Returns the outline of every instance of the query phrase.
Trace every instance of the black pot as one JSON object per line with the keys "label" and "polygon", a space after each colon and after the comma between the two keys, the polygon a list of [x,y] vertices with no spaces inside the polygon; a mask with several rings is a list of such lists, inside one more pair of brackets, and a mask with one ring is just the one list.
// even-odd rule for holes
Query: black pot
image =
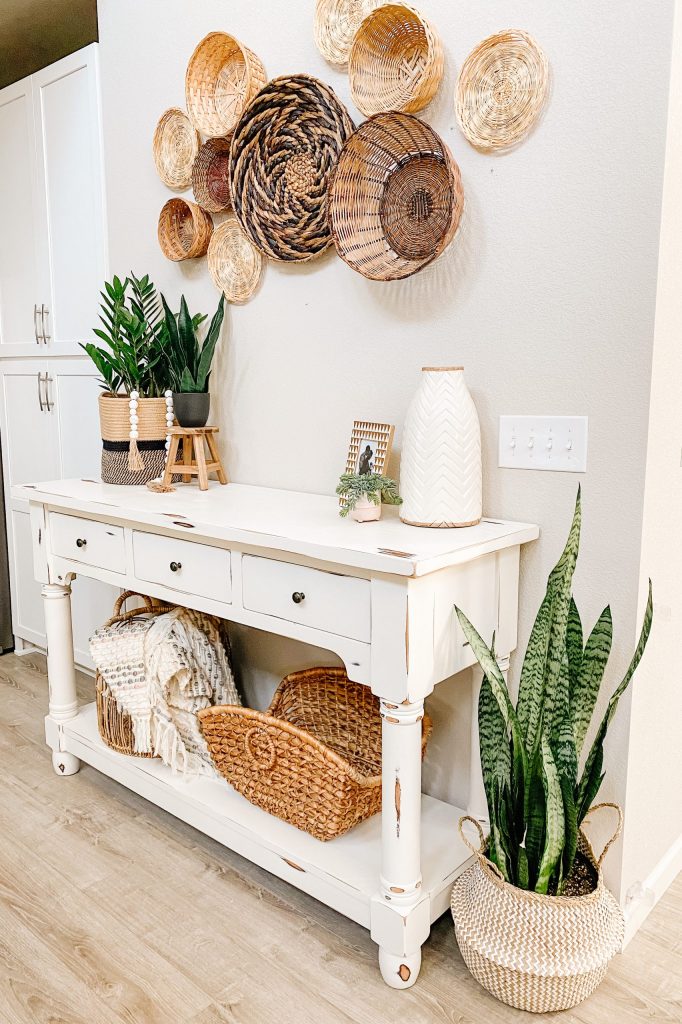
{"label": "black pot", "polygon": [[206,392],[193,392],[191,393],[173,393],[173,401],[174,413],[181,427],[202,427],[206,425],[210,409],[210,394]]}

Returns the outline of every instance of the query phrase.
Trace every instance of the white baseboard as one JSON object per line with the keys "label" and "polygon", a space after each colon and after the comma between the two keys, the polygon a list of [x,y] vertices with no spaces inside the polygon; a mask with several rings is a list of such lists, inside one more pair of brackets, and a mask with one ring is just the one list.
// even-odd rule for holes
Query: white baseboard
{"label": "white baseboard", "polygon": [[629,943],[657,903],[682,869],[682,834],[672,845],[646,879],[632,887],[628,892],[626,905],[624,909],[625,921],[625,934],[623,949]]}

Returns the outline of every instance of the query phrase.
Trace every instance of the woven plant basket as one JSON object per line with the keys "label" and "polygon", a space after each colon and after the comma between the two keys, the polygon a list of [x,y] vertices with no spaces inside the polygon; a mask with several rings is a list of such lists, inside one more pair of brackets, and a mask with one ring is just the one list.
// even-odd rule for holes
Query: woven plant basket
{"label": "woven plant basket", "polygon": [[103,445],[101,468],[102,482],[122,485],[143,484],[163,474],[166,456],[165,446],[167,430],[166,419],[166,404],[164,398],[139,398],[138,403],[138,432],[137,449],[143,466],[137,470],[131,469],[130,436],[130,409],[128,395],[101,394],[98,398],[101,434]]}
{"label": "woven plant basket", "polygon": [[190,184],[193,164],[199,150],[200,138],[185,112],[178,108],[168,108],[158,121],[153,138],[153,154],[157,172],[163,183],[172,189],[186,189]]}
{"label": "woven plant basket", "polygon": [[[316,668],[290,674],[281,682],[266,713],[229,705],[198,711],[201,729],[218,772],[240,793],[257,806],[323,841],[340,836],[381,809],[381,720],[378,700],[366,686],[350,682],[342,668]],[[432,724],[426,715],[423,722],[422,752],[425,748]]]}
{"label": "woven plant basket", "polygon": [[172,198],[165,203],[160,213],[158,225],[158,238],[161,249],[166,257],[175,262],[200,257],[206,254],[213,229],[213,222],[210,214],[191,201],[179,198]]}
{"label": "woven plant basket", "polygon": [[230,35],[222,32],[212,32],[199,43],[191,57],[186,72],[186,104],[190,119],[198,130],[209,137],[227,136],[232,132],[249,102],[265,84],[267,79],[263,64],[253,52]]}
{"label": "woven plant basket", "polygon": [[231,207],[231,199],[229,181],[229,162],[230,138],[213,138],[204,143],[199,150],[194,163],[191,174],[192,189],[196,200],[200,207],[210,213],[223,212]]}
{"label": "woven plant basket", "polygon": [[329,87],[310,76],[300,74],[273,79],[250,104],[235,131],[230,154],[230,180],[234,211],[245,233],[266,256],[279,261],[306,261],[320,254],[332,242],[327,217],[327,183],[342,147],[353,131],[353,124],[346,110]]}
{"label": "woven plant basket", "polygon": [[543,51],[531,36],[520,30],[506,30],[483,40],[466,59],[460,71],[455,94],[455,110],[460,127],[467,140],[475,147],[484,151],[506,149],[520,142],[529,132],[542,111],[548,94],[549,82],[548,61]]}
{"label": "woven plant basket", "polygon": [[367,278],[385,281],[405,278],[417,272],[440,255],[452,239],[459,225],[464,205],[464,195],[459,167],[440,137],[425,123],[410,115],[392,112],[376,115],[363,123],[343,147],[329,191],[329,222],[338,253],[349,266]]}
{"label": "woven plant basket", "polygon": [[383,0],[316,0],[316,7],[314,19],[314,36],[317,47],[327,61],[342,66],[347,64],[352,41],[363,19],[373,10],[381,4]]}
{"label": "woven plant basket", "polygon": [[433,99],[439,87],[443,74],[444,65],[442,44],[437,34],[427,20],[416,10],[404,4],[389,3],[381,6],[366,16],[356,33],[351,46],[348,63],[349,84],[354,103],[366,116],[391,110],[413,113],[423,110]]}
{"label": "woven plant basket", "polygon": [[235,217],[228,217],[214,232],[208,249],[208,268],[215,285],[230,303],[240,304],[246,302],[258,286],[262,271],[263,259],[260,252],[245,235]]}
{"label": "woven plant basket", "polygon": [[[488,991],[501,1001],[517,1008],[537,1013],[554,1012],[573,1007],[588,997],[604,978],[609,961],[621,947],[624,933],[623,914],[614,897],[604,886],[601,866],[607,851],[620,834],[622,826],[622,812],[616,804],[598,804],[589,813],[604,807],[613,807],[618,813],[620,823],[598,859],[583,831],[579,832],[579,848],[597,871],[598,881],[595,890],[583,896],[548,896],[522,890],[504,881],[499,870],[485,857],[485,843],[479,822],[467,816],[460,820],[460,831],[465,841],[477,855],[477,862],[457,879],[452,890],[451,909],[460,951],[474,978]],[[464,821],[471,821],[478,829],[482,844],[476,850],[461,831]]]}

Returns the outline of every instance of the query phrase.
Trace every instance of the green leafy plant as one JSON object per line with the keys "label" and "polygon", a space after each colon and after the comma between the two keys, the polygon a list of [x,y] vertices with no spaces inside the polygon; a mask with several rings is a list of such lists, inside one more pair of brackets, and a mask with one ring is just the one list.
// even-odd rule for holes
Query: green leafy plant
{"label": "green leafy plant", "polygon": [[512,704],[504,677],[491,650],[459,607],[456,611],[463,632],[484,673],[478,708],[481,761],[490,821],[489,857],[510,884],[540,893],[560,893],[573,865],[577,851],[578,830],[603,781],[603,746],[607,729],[642,657],[650,632],[653,614],[651,580],[640,638],[628,669],[610,698],[580,772],[584,742],[600,690],[612,642],[611,608],[605,608],[585,642],[580,616],[572,595],[572,581],[578,555],[581,523],[581,505],[579,489],[572,525],[564,551],[549,577],[547,588],[530,636],[522,668],[516,707]]}
{"label": "green leafy plant", "polygon": [[378,506],[383,501],[388,504],[397,505],[403,503],[398,494],[396,481],[378,474],[343,474],[335,492],[345,500],[345,504],[340,507],[340,515],[345,518],[350,511],[354,510],[359,500],[365,497]]}
{"label": "green leafy plant", "polygon": [[210,371],[224,316],[224,296],[221,296],[218,306],[209,326],[203,345],[199,342],[198,329],[207,317],[202,314],[191,316],[184,296],[181,297],[179,314],[175,314],[171,311],[164,297],[160,296],[164,312],[163,333],[167,341],[166,350],[172,381],[173,391],[186,393],[207,392],[209,388]]}

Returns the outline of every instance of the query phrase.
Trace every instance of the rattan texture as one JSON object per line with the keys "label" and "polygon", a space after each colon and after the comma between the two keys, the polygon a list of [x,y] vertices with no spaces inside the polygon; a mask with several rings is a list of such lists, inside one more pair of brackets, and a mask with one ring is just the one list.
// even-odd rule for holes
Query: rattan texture
{"label": "rattan texture", "polygon": [[[381,719],[378,701],[368,687],[349,681],[342,668],[315,668],[290,674],[280,684],[266,713],[230,705],[204,709],[198,713],[200,726],[217,770],[235,789],[255,805],[324,841],[340,836],[381,809]],[[426,715],[423,722],[422,749],[424,753],[431,725]]]}
{"label": "rattan texture", "polygon": [[230,303],[238,304],[246,302],[257,288],[262,272],[263,258],[260,252],[246,236],[235,217],[230,216],[214,230],[208,250],[208,266],[210,274],[215,285]]}
{"label": "rattan texture", "polygon": [[608,845],[598,861],[585,834],[579,832],[579,849],[591,862],[598,874],[597,888],[584,896],[548,896],[522,890],[502,880],[496,868],[483,855],[457,879],[452,890],[451,909],[460,951],[474,978],[498,999],[516,1008],[539,1013],[560,1011],[576,1005],[589,996],[603,979],[609,961],[621,948],[624,932],[623,914],[614,897],[605,887],[600,867]]}
{"label": "rattan texture", "polygon": [[535,40],[525,31],[510,29],[486,38],[466,58],[459,75],[455,95],[455,110],[460,127],[467,140],[475,147],[484,151],[508,149],[519,143],[530,131],[543,109],[549,90],[549,68],[546,56]]}
{"label": "rattan texture", "polygon": [[459,225],[464,205],[464,194],[459,167],[443,142],[430,126],[410,115],[391,112],[376,115],[363,123],[342,149],[329,191],[329,220],[337,252],[349,266],[367,278],[385,281],[405,278],[417,272],[440,255],[452,239]]}
{"label": "rattan texture", "polygon": [[200,148],[193,164],[191,175],[192,190],[198,205],[211,214],[226,211],[231,207],[231,198],[229,182],[229,162],[230,138],[213,138],[207,140]]}
{"label": "rattan texture", "polygon": [[373,10],[381,4],[383,0],[317,0],[314,19],[314,36],[317,47],[327,61],[333,64],[344,66],[348,63],[350,49],[354,36],[364,18]]}
{"label": "rattan texture", "polygon": [[193,163],[199,150],[200,138],[196,130],[185,112],[179,108],[168,108],[161,117],[156,126],[153,139],[153,155],[158,175],[164,184],[173,189],[186,189],[190,184]]}
{"label": "rattan texture", "polygon": [[327,184],[343,144],[353,131],[353,121],[330,87],[310,76],[300,74],[273,79],[251,103],[235,131],[230,154],[230,181],[234,211],[245,233],[266,256],[279,261],[306,261],[322,253],[331,242],[327,213]]}
{"label": "rattan texture", "polygon": [[158,224],[158,242],[165,256],[172,261],[178,262],[186,259],[197,258],[206,254],[213,229],[212,217],[198,205],[186,199],[172,198],[165,203],[160,214]]}
{"label": "rattan texture", "polygon": [[415,9],[406,5],[390,3],[378,7],[363,20],[352,42],[348,64],[349,83],[354,103],[366,116],[392,110],[413,113],[423,110],[433,99],[442,80],[444,65],[442,44],[436,32],[426,19]]}
{"label": "rattan texture", "polygon": [[185,82],[187,110],[191,121],[198,130],[210,137],[226,136],[232,132],[247,105],[268,80],[262,62],[252,51],[229,34],[221,32],[211,32],[199,43],[188,63]]}
{"label": "rattan texture", "polygon": [[[130,400],[128,395],[101,394],[98,398],[101,434],[102,439],[108,441],[130,441]],[[139,398],[137,411],[138,419],[138,436],[141,441],[165,440],[167,432],[165,398]]]}

